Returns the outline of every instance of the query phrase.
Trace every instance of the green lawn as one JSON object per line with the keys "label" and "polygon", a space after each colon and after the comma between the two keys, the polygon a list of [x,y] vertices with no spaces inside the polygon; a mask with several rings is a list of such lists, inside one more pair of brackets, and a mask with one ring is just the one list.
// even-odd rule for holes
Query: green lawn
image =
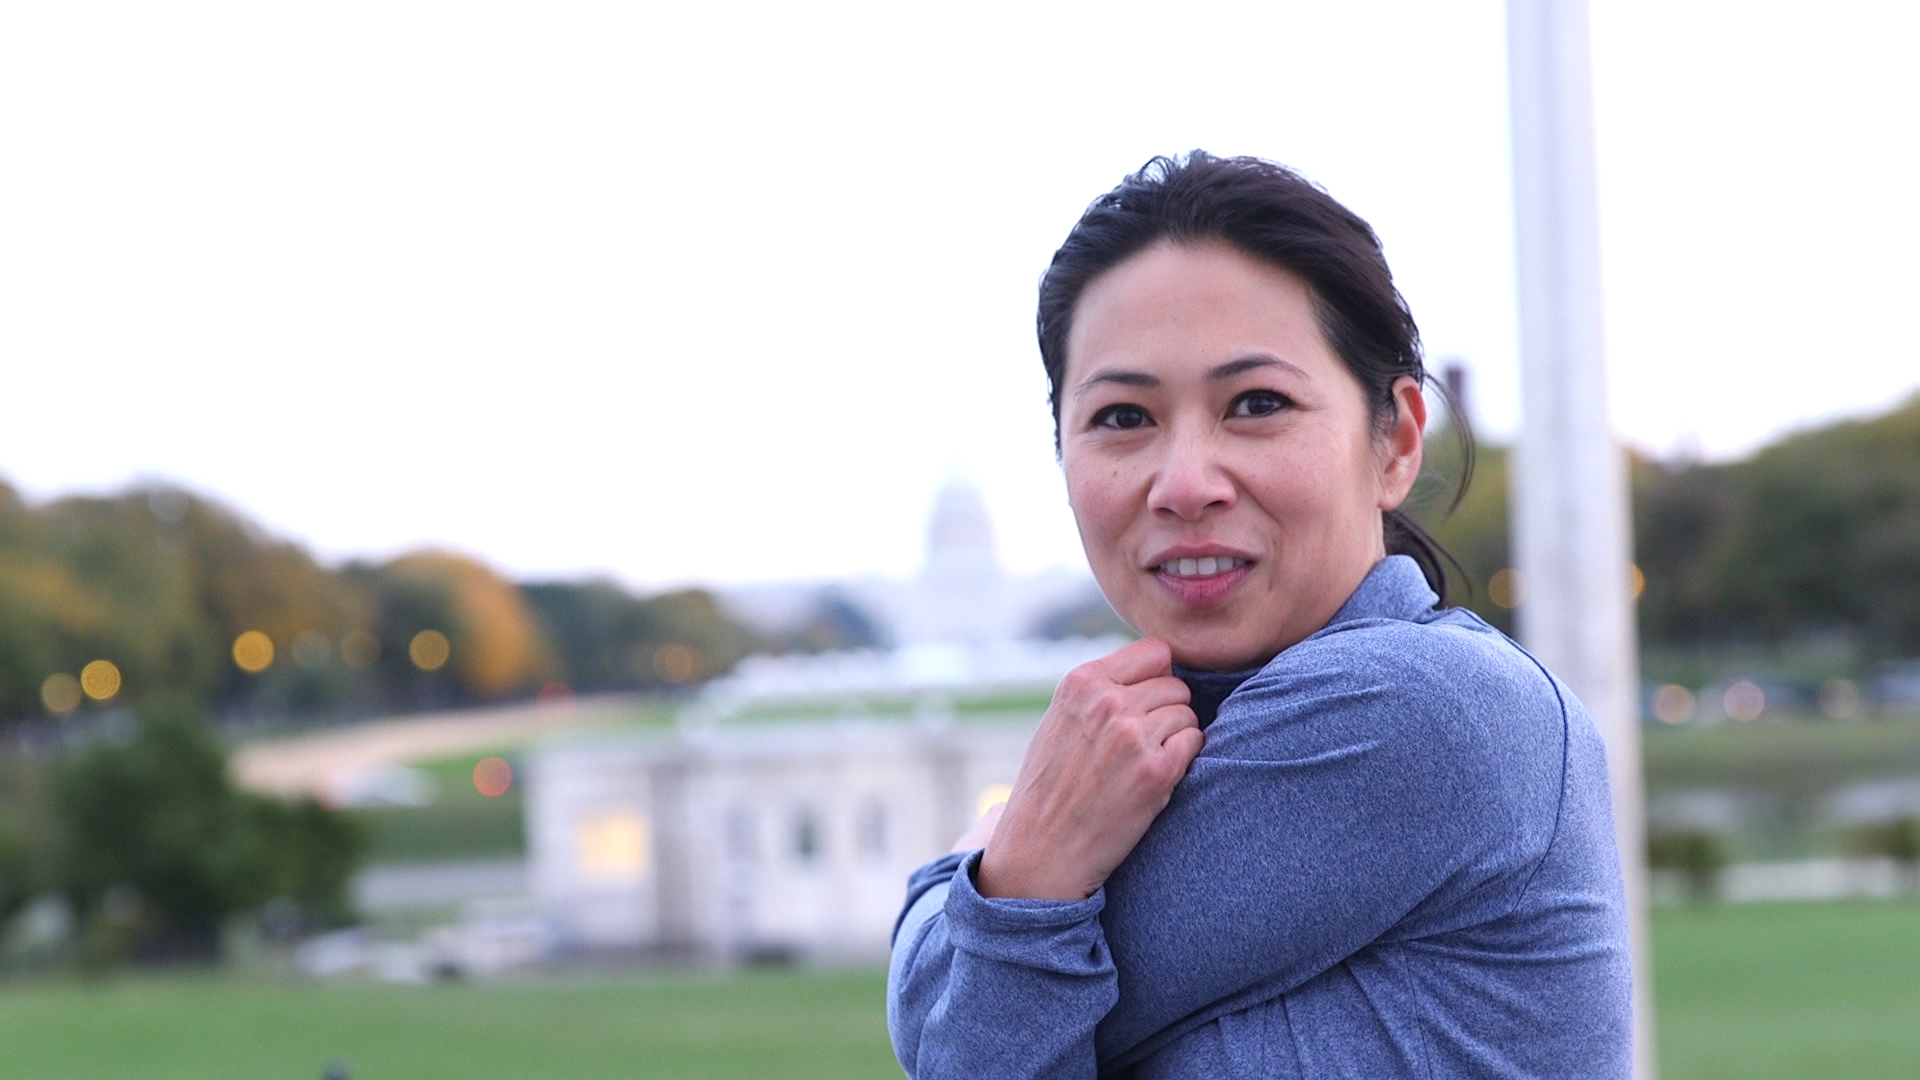
{"label": "green lawn", "polygon": [[317,1080],[329,1062],[344,1062],[353,1080],[671,1080],[679,1078],[899,1079],[883,1026],[883,975],[779,972],[719,978],[680,976],[591,982],[558,978],[520,983],[412,987],[289,984],[214,977],[129,977],[100,986],[0,985],[0,1075],[47,1080],[208,1080],[214,1078]]}
{"label": "green lawn", "polygon": [[1659,910],[1654,921],[1658,1037],[1664,1080],[1790,1080],[1834,1077],[1849,1080],[1912,1080],[1920,1075],[1920,903],[1784,904]]}
{"label": "green lawn", "polygon": [[478,794],[469,783],[462,786],[447,785],[433,803],[420,807],[384,807],[349,810],[347,815],[362,823],[368,839],[367,860],[373,864],[512,857],[525,854],[523,803],[517,790],[492,800]]}
{"label": "green lawn", "polygon": [[[316,1079],[330,1061],[344,1062],[354,1080],[622,1080],[626,1078],[898,1078],[885,1038],[880,974],[779,971],[728,976],[670,975],[591,979],[576,977],[420,987],[304,984],[238,976],[125,976],[98,986],[39,981],[0,982],[0,1074],[48,1080],[235,1077]],[[1654,922],[1663,1080],[1759,1080],[1840,1077],[1862,1080],[1920,1077],[1920,903],[1866,903],[1661,909]]]}
{"label": "green lawn", "polygon": [[[346,811],[367,831],[367,862],[375,864],[511,857],[525,854],[523,811],[525,745],[518,744],[469,752],[413,764],[429,776],[437,789],[434,801],[422,807],[378,807]],[[490,798],[479,793],[473,783],[474,768],[481,759],[496,756],[509,760],[516,773],[506,794]]]}
{"label": "green lawn", "polygon": [[1902,777],[1920,774],[1920,717],[1905,716],[1834,721],[1818,719],[1772,720],[1748,724],[1728,723],[1710,727],[1646,728],[1643,741],[1647,782],[1651,790],[1709,787],[1824,792],[1843,783],[1873,777]]}
{"label": "green lawn", "polygon": [[1761,809],[1737,829],[1720,835],[1719,842],[1734,861],[1763,861],[1851,853],[1860,841],[1853,829],[1834,829],[1822,821],[1821,802],[1838,788],[1857,781],[1905,779],[1920,775],[1920,717],[1905,716],[1833,721],[1805,718],[1678,728],[1648,727],[1643,740],[1647,792],[1654,797],[1704,789],[1759,797]]}

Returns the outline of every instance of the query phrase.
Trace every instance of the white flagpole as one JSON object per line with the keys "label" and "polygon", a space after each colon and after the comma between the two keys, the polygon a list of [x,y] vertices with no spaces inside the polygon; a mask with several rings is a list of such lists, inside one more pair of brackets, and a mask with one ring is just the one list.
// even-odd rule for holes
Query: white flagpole
{"label": "white flagpole", "polygon": [[1648,900],[1636,634],[1630,578],[1631,538],[1624,455],[1609,425],[1600,300],[1600,265],[1586,0],[1507,0],[1523,410],[1512,488],[1514,550],[1525,593],[1516,615],[1522,642],[1571,687],[1594,716],[1607,745],[1618,840],[1625,874],[1634,959],[1635,1078],[1656,1077],[1647,919]]}

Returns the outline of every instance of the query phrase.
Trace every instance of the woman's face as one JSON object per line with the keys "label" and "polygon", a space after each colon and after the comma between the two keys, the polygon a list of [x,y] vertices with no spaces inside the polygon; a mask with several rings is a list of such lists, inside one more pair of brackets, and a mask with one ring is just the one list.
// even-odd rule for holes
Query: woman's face
{"label": "woman's face", "polygon": [[1381,512],[1401,504],[1419,470],[1425,409],[1416,380],[1404,376],[1393,385],[1397,415],[1384,435],[1374,424],[1358,382],[1323,338],[1305,281],[1217,242],[1162,242],[1093,279],[1075,306],[1062,388],[1061,453],[1072,507],[1094,574],[1118,614],[1141,633],[1166,640],[1181,665],[1214,671],[1256,667],[1326,624],[1384,553]]}

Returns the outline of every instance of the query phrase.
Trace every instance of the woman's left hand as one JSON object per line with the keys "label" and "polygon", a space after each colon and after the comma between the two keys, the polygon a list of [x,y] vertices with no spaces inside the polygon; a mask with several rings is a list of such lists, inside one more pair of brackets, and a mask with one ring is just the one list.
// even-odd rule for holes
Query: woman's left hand
{"label": "woman's left hand", "polygon": [[985,851],[974,879],[981,896],[1081,901],[1096,891],[1145,834],[1204,743],[1186,684],[1172,674],[1170,646],[1156,639],[1142,639],[1070,672],[1062,681],[1029,747],[1002,818],[986,830]]}

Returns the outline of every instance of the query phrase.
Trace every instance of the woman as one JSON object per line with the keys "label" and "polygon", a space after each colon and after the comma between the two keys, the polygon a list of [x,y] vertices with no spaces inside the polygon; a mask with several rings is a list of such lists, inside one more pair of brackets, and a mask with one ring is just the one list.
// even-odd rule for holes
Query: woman
{"label": "woman", "polygon": [[902,1064],[917,1077],[1624,1077],[1630,1070],[1630,961],[1601,742],[1580,704],[1528,655],[1466,611],[1439,606],[1445,580],[1433,546],[1398,511],[1420,470],[1425,406],[1417,332],[1367,224],[1280,165],[1198,154],[1154,161],[1088,208],[1042,279],[1038,325],[1069,496],[1093,572],[1112,605],[1144,638],[1064,678],[1036,734],[1004,810],[911,880],[890,974],[889,1022]]}

